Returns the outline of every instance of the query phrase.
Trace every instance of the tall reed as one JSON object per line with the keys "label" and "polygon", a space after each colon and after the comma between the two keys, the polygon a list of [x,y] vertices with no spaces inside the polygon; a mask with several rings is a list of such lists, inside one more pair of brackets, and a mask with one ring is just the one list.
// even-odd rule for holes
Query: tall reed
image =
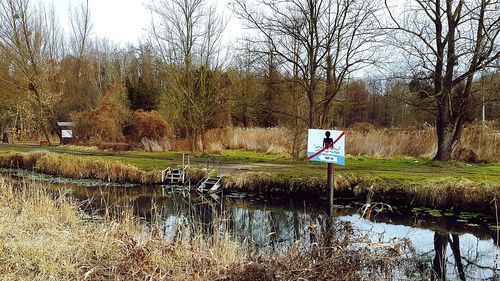
{"label": "tall reed", "polygon": [[216,218],[212,233],[206,233],[194,224],[180,224],[176,236],[172,239],[167,238],[162,230],[161,217],[147,226],[127,211],[111,216],[105,216],[98,220],[86,220],[79,208],[78,203],[62,192],[46,191],[42,185],[33,182],[18,187],[0,177],[0,280],[296,280],[301,279],[316,280],[335,277],[352,280],[364,280],[371,277],[392,278],[394,269],[404,260],[407,252],[401,243],[379,245],[366,240],[363,236],[356,236],[350,226],[331,221],[322,228],[328,231],[318,232],[311,227],[312,247],[306,250],[295,248],[280,256],[259,257],[247,252],[241,244],[232,239],[224,225],[223,218]]}
{"label": "tall reed", "polygon": [[[346,129],[346,153],[352,155],[384,158],[393,157],[413,157],[432,158],[437,150],[437,139],[434,127],[426,127],[403,129],[378,129],[373,126],[355,126],[350,129]],[[292,148],[297,142],[292,143],[293,137],[291,131],[285,128],[235,128],[231,129],[215,129],[208,132],[206,137],[207,147],[214,152],[219,153],[224,149],[237,149],[269,153],[282,153],[293,154]],[[500,132],[493,123],[485,124],[470,124],[465,127],[460,141],[454,151],[454,157],[459,160],[470,162],[497,162],[500,158]],[[305,154],[306,144],[306,134],[300,134],[299,146],[302,154]]]}
{"label": "tall reed", "polygon": [[125,211],[121,217],[102,221],[86,221],[81,215],[75,202],[63,194],[54,197],[39,184],[31,184],[20,189],[0,179],[0,279],[5,280],[205,280],[211,275],[224,270],[228,264],[237,262],[239,257],[237,244],[229,240],[212,243],[199,233],[195,233],[191,242],[181,240],[174,242],[165,240],[155,229],[145,227]]}

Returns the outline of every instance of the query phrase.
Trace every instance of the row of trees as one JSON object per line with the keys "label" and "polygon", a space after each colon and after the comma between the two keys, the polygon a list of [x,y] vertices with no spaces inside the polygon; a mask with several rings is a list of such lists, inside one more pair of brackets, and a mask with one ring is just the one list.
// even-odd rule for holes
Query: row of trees
{"label": "row of trees", "polygon": [[486,0],[414,0],[391,8],[390,3],[371,0],[292,0],[288,1],[234,0],[229,6],[251,31],[237,47],[226,47],[222,41],[227,20],[206,0],[152,0],[146,5],[152,15],[151,25],[139,46],[117,47],[106,40],[91,38],[92,24],[88,2],[70,10],[70,34],[63,34],[53,9],[31,0],[7,0],[0,3],[0,129],[15,128],[20,131],[42,132],[47,138],[55,131],[55,121],[69,119],[71,114],[95,109],[108,89],[118,83],[126,89],[123,103],[133,110],[157,110],[172,124],[178,135],[189,138],[192,150],[202,144],[207,130],[214,127],[241,126],[286,126],[298,133],[308,127],[347,127],[356,122],[371,122],[381,126],[410,126],[426,122],[436,126],[438,141],[437,160],[448,160],[465,123],[481,116],[481,106],[485,104],[488,119],[498,118],[499,74],[493,68],[499,64],[500,1]]}

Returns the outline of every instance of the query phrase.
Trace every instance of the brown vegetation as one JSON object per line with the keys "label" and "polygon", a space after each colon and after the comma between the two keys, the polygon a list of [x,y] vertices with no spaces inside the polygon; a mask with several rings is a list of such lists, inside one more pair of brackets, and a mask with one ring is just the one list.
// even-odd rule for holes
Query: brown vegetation
{"label": "brown vegetation", "polygon": [[[223,148],[228,149],[237,149],[267,153],[288,153],[291,151],[293,143],[293,137],[288,129],[284,128],[246,128],[236,127],[238,128],[226,129],[217,129],[211,130],[207,133],[206,142],[213,147],[219,149]],[[303,140],[303,144],[305,145],[305,140]]]}
{"label": "brown vegetation", "polygon": [[132,150],[133,146],[132,144],[120,142],[97,142],[96,144],[95,142],[95,147],[101,150],[106,150],[116,152],[120,152]]}
{"label": "brown vegetation", "polygon": [[159,112],[155,111],[151,111],[147,112],[141,109],[139,109],[132,114],[131,124],[125,128],[125,134],[130,143],[141,143],[144,149],[148,151],[164,151],[170,149],[170,142],[174,137],[172,128]]}
{"label": "brown vegetation", "polygon": [[72,119],[75,124],[74,133],[77,140],[85,143],[92,142],[98,143],[103,142],[123,142],[125,139],[123,133],[123,128],[125,124],[127,124],[129,117],[129,111],[123,103],[122,97],[124,94],[124,90],[122,86],[114,85],[103,98],[96,109],[92,109],[75,114],[72,115]]}
{"label": "brown vegetation", "polygon": [[55,201],[51,198],[50,193],[43,190],[43,186],[35,184],[25,189],[17,190],[0,179],[0,261],[0,279],[5,280],[205,280],[209,275],[223,270],[228,264],[238,261],[239,257],[237,244],[227,239],[212,241],[201,234],[194,233],[190,241],[167,241],[155,227],[145,229],[137,220],[126,212],[114,219],[94,222],[84,220],[78,210],[78,205],[63,194],[56,196]]}
{"label": "brown vegetation", "polygon": [[[0,279],[5,280],[289,280],[304,278],[311,280],[328,280],[334,277],[351,280],[365,280],[369,278],[391,279],[407,256],[408,250],[406,243],[394,242],[383,244],[372,243],[357,235],[349,224],[328,220],[324,222],[330,235],[321,235],[317,226],[311,226],[311,238],[313,243],[309,249],[294,248],[281,256],[256,257],[245,251],[245,247],[231,239],[222,219],[212,221],[214,233],[205,233],[196,226],[178,224],[176,239],[169,241],[163,234],[159,222],[155,221],[147,228],[127,211],[90,221],[84,219],[75,202],[63,192],[56,193],[45,191],[42,185],[30,183],[24,188],[17,188],[0,178]],[[181,233],[190,233],[187,237]]]}
{"label": "brown vegetation", "polygon": [[398,203],[405,202],[415,206],[423,206],[433,208],[445,209],[449,208],[472,211],[483,211],[490,212],[494,209],[491,203],[500,196],[500,186],[488,183],[478,182],[460,178],[444,177],[426,180],[416,183],[406,183],[398,181],[393,182],[373,179],[363,179],[364,183],[356,186],[352,189],[357,198],[365,198],[373,191],[373,198],[378,201],[390,203]]}
{"label": "brown vegetation", "polygon": [[[397,129],[379,129],[369,123],[357,123],[347,130],[346,153],[350,155],[382,158],[403,157],[432,158],[437,149],[435,131],[432,127],[411,128],[407,130]],[[284,128],[235,128],[233,129],[217,129],[209,131],[207,135],[207,141],[213,150],[219,151],[223,148],[228,149],[238,149],[268,153],[292,153],[292,137],[290,131]],[[497,128],[495,123],[479,124],[475,123],[465,127],[463,137],[455,149],[455,157],[462,161],[474,163],[483,162],[497,162],[500,158],[500,132]],[[305,137],[301,139],[302,155],[305,154]]]}
{"label": "brown vegetation", "polygon": [[165,120],[161,114],[156,111],[146,111],[139,109],[132,113],[125,104],[124,89],[120,85],[116,85],[110,89],[97,108],[85,111],[72,115],[72,120],[76,123],[75,130],[76,141],[97,146],[99,149],[117,151],[126,151],[136,147],[142,146],[146,151],[164,151],[170,149],[170,142],[173,138],[173,131],[169,123]]}
{"label": "brown vegetation", "polygon": [[[389,180],[368,176],[362,176],[342,173],[335,176],[335,192],[336,196],[354,197],[364,201],[370,193],[377,201],[400,204],[409,204],[413,206],[422,206],[436,208],[452,208],[466,210],[484,211],[488,212],[492,210],[490,203],[496,198],[500,197],[500,190],[498,185],[476,181],[446,177],[436,178],[410,183],[398,180]],[[325,196],[326,184],[324,178],[306,177],[279,177],[270,173],[256,172],[248,172],[225,179],[225,188],[234,192],[241,192],[256,193],[271,196],[298,196],[302,198],[316,198]]]}
{"label": "brown vegetation", "polygon": [[127,129],[127,138],[134,142],[139,142],[143,139],[160,140],[167,137],[172,139],[173,135],[173,132],[171,127],[165,120],[160,113],[156,111],[152,111],[148,112],[140,109],[133,113],[131,123]]}
{"label": "brown vegetation", "polygon": [[107,161],[97,158],[81,157],[57,154],[53,153],[8,153],[6,154],[0,154],[0,166],[5,168],[34,169],[42,173],[59,176],[78,179],[98,179],[110,182],[120,182],[144,184],[153,184],[160,182],[160,173],[157,171],[143,171],[134,166],[122,164],[118,161]]}

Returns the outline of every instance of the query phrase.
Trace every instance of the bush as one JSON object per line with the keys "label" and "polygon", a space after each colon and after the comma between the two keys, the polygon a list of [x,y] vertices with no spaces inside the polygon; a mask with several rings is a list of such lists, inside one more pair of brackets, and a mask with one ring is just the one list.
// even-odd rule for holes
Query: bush
{"label": "bush", "polygon": [[126,132],[127,139],[137,143],[142,141],[142,139],[146,139],[158,141],[166,137],[171,138],[173,137],[172,128],[159,112],[155,111],[149,111],[149,112],[139,109],[133,113],[132,117],[131,124],[127,127]]}
{"label": "bush", "polygon": [[146,111],[139,109],[133,113],[130,125],[126,127],[125,134],[128,141],[132,143],[141,144],[145,150],[152,151],[161,151],[170,149],[170,140],[174,139],[172,128],[159,112],[155,111]]}
{"label": "bush", "polygon": [[121,97],[124,88],[120,86],[114,86],[109,89],[107,94],[103,98],[97,108],[85,111],[72,115],[71,118],[75,124],[74,131],[77,140],[83,142],[93,142],[97,143],[104,142],[124,142],[123,127],[128,122],[129,116],[129,112],[124,102]]}

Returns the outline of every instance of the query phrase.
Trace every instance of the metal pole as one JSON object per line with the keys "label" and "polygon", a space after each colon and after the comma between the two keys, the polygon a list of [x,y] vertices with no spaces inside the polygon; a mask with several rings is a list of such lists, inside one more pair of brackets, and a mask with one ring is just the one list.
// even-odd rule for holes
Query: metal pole
{"label": "metal pole", "polygon": [[327,188],[329,195],[329,213],[330,217],[333,216],[334,195],[334,171],[333,166],[335,166],[331,163],[328,163],[327,170]]}

